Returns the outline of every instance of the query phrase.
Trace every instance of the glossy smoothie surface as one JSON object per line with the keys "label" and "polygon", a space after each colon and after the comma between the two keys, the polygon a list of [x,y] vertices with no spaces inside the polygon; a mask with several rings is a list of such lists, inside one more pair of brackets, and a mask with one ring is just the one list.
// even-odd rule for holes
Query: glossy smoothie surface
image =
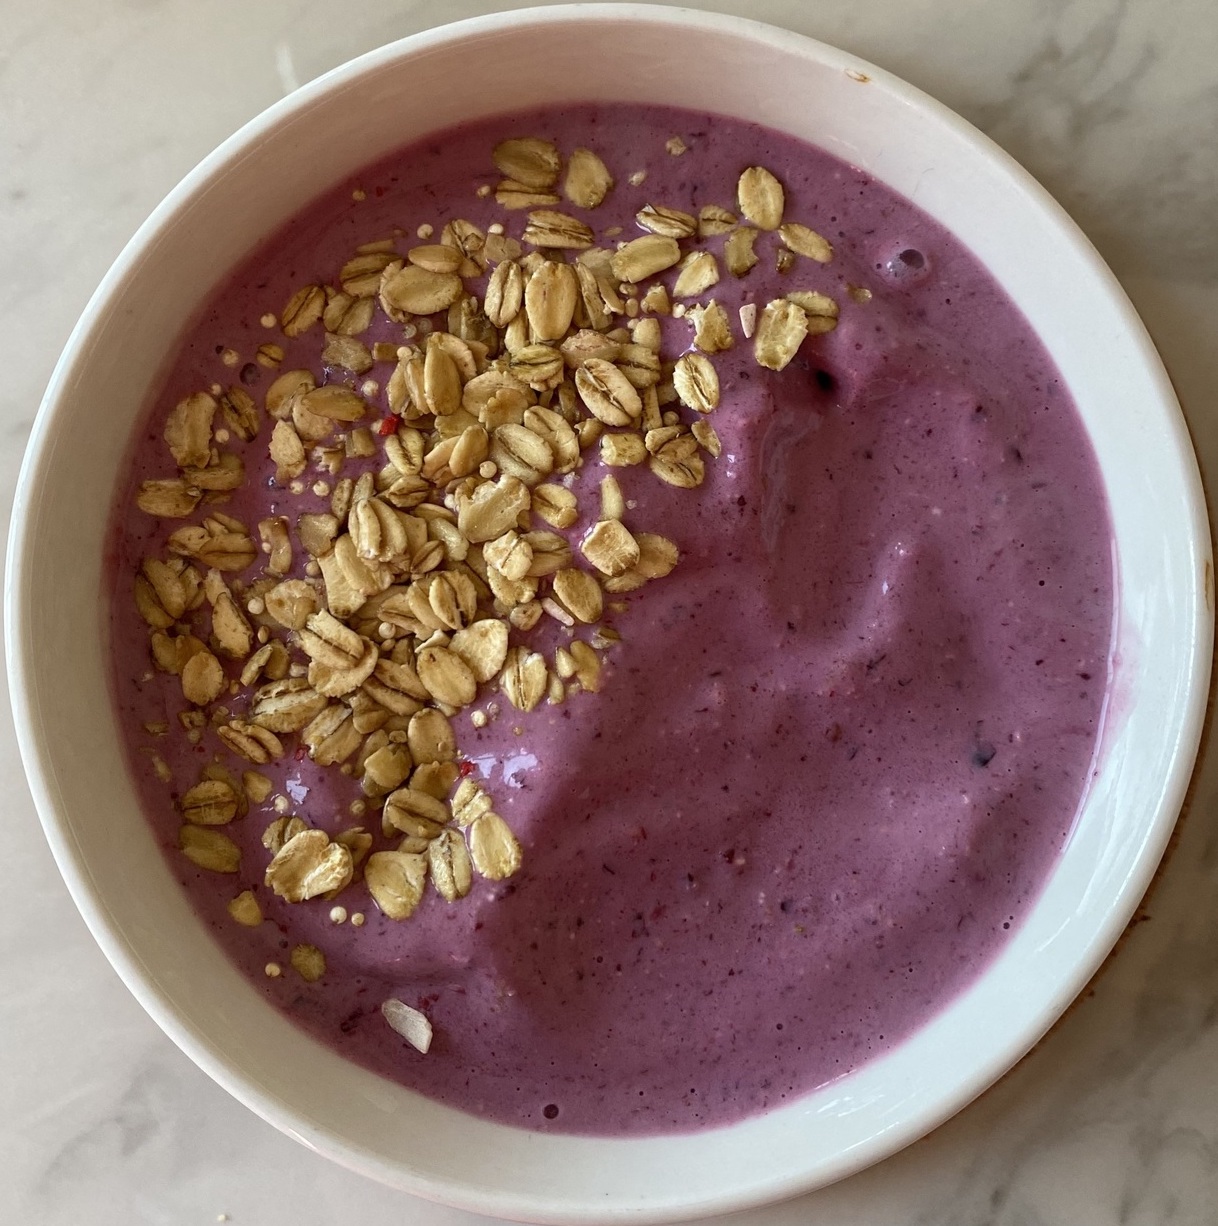
{"label": "glossy smoothie surface", "polygon": [[[476,124],[400,152],[310,207],[226,284],[186,338],[133,457],[132,484],[115,513],[119,555],[112,621],[117,699],[150,819],[199,911],[260,993],[345,1057],[455,1106],[523,1127],[614,1134],[693,1130],[775,1107],[838,1077],[908,1036],[982,972],[1035,899],[1068,834],[1090,771],[1106,692],[1113,595],[1109,524],[1096,464],[1066,388],[1029,326],[971,254],[909,203],[861,172],[794,139],[732,120],[654,108],[585,106]],[[634,213],[648,202],[694,212],[707,203],[732,208],[739,171],[761,163],[786,185],[786,215],[832,240],[834,261],[775,271],[773,235],[757,241],[761,262],[742,280],[727,275],[707,294],[727,306],[737,344],[715,358],[723,393],[711,420],[723,445],[700,490],[671,489],[642,468],[618,469],[631,529],[663,533],[681,546],[677,570],[625,598],[601,690],[523,715],[507,707],[481,731],[457,716],[458,746],[525,847],[522,872],[451,906],[431,892],[412,920],[385,920],[357,882],[338,901],[368,914],[363,929],[329,921],[329,903],[285,904],[261,887],[268,803],[226,829],[244,850],[238,879],[197,871],[178,854],[174,803],[212,756],[242,769],[210,732],[198,747],[143,733],[144,721],[175,718],[183,703],[176,678],[150,674],[146,630],[130,600],[134,570],[174,529],[133,509],[131,490],[171,466],[160,434],[165,412],[184,394],[235,378],[220,351],[235,350],[256,397],[272,379],[248,359],[272,335],[289,349],[283,367],[318,366],[320,331],[287,343],[259,323],[305,281],[330,282],[357,245],[401,229],[404,252],[420,223],[501,221],[517,237],[526,220],[474,192],[496,178],[489,151],[502,137],[527,134],[598,151],[618,183],[591,221],[636,236]],[[762,370],[738,327],[737,307],[801,289],[821,290],[841,304],[837,330],[808,340],[784,372]],[[293,754],[266,772],[305,820],[333,832],[348,826],[357,783]],[[324,508],[324,498],[291,498],[267,480],[266,431],[243,452],[252,480],[221,509],[252,524],[264,515]],[[391,995],[425,1010],[436,1028],[432,1050],[422,1057],[385,1025],[379,1004]],[[262,970],[302,940],[323,949],[329,969],[318,984]],[[234,924],[224,905],[245,887],[256,887],[268,920],[252,931]],[[602,471],[593,449],[575,485],[588,512]],[[666,357],[689,345],[687,321],[663,320]],[[154,750],[175,775],[168,788],[146,768]],[[401,336],[383,318],[363,340]],[[689,150],[675,158],[664,147],[677,134]]]}

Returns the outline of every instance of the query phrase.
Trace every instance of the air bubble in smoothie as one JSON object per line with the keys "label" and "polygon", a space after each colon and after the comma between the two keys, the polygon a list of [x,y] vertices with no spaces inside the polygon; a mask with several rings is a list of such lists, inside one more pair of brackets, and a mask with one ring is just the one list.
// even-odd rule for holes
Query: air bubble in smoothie
{"label": "air bubble in smoothie", "polygon": [[902,246],[883,260],[880,266],[885,278],[894,285],[908,287],[924,281],[932,272],[932,263],[930,258],[923,250],[909,246]]}
{"label": "air bubble in smoothie", "polygon": [[[1095,460],[1070,395],[1044,346],[985,268],[953,237],[888,187],[815,147],[734,119],[647,106],[587,104],[481,121],[403,149],[310,204],[215,291],[183,338],[131,453],[131,476],[112,513],[117,563],[111,605],[115,702],[148,821],[204,924],[271,1005],[350,1061],[464,1111],[529,1129],[619,1135],[691,1132],[761,1113],[842,1077],[908,1038],[981,974],[1033,906],[1068,836],[1098,740],[1114,598],[1107,510]],[[298,627],[339,570],[363,584],[400,510],[415,533],[397,604],[325,623],[307,658]],[[505,465],[552,464],[564,423],[581,432],[577,465],[532,484],[527,515],[505,494],[494,542],[457,539],[455,506]],[[334,897],[288,902],[264,878],[277,846],[304,830],[341,840],[361,866]],[[633,590],[604,573],[554,586],[559,569],[592,571],[581,550],[607,506],[633,541],[660,535],[680,552],[675,568]],[[485,616],[509,622],[510,681],[451,662],[456,648],[482,659],[453,626],[469,590],[457,579],[422,605],[409,589],[438,572],[466,575]],[[136,507],[139,491],[180,473],[161,436],[174,407],[202,392],[218,402],[210,446],[179,421],[185,485],[155,490],[185,515],[161,519]],[[367,566],[324,553],[351,513],[333,502],[341,481],[431,500],[359,519]],[[740,235],[739,176],[758,164],[768,170],[752,208],[833,238],[828,260],[786,250],[776,229]],[[508,317],[527,276],[547,264],[532,331],[568,316],[588,332],[569,366]],[[367,646],[420,663],[451,702],[451,745],[437,723],[410,725],[424,700],[409,669],[367,674]],[[673,393],[674,362],[693,350],[699,327],[719,390],[711,412],[693,413]],[[436,797],[384,825],[379,784],[406,772]],[[173,534],[208,522],[206,555],[183,588]],[[497,824],[479,826],[475,869],[463,857],[484,793],[520,847],[518,868]],[[351,421],[282,407],[293,370],[328,390],[308,403]],[[765,324],[794,346],[783,370],[758,365],[755,330]],[[148,559],[175,570],[169,609],[147,604]],[[605,566],[634,565],[630,539],[607,527],[597,537]],[[462,399],[474,370],[504,372],[531,341],[512,379]],[[421,887],[393,858],[407,840],[431,857]],[[413,1047],[381,1014],[391,999],[429,1040]],[[618,245],[645,238],[620,268],[657,267],[635,286],[612,273]],[[575,368],[596,359],[582,383],[607,417],[587,423]],[[525,407],[545,432],[548,452],[526,436]],[[246,684],[240,674],[262,649],[267,672]],[[184,702],[182,672],[189,665],[201,704]],[[571,246],[533,247],[528,226]],[[340,694],[316,701],[311,676]],[[509,702],[539,685],[529,711]],[[621,406],[654,415],[645,431]],[[246,555],[229,520],[252,533]],[[574,167],[581,206],[564,194]]]}

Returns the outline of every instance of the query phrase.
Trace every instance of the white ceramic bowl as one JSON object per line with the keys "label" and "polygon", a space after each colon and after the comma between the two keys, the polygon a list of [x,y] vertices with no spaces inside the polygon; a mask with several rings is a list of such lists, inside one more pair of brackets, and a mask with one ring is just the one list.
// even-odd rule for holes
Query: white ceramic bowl
{"label": "white ceramic bowl", "polygon": [[[254,119],[183,181],[128,244],[85,312],[52,378],[20,479],[6,590],[12,695],[23,758],[50,843],[78,906],[107,955],[144,1007],[191,1058],[254,1111],[314,1149],[390,1185],[478,1212],[541,1221],[659,1221],[751,1206],[823,1185],[894,1152],[950,1116],[1013,1065],[1041,1036],[1100,965],[1131,916],[1164,850],[1190,776],[1202,723],[1212,647],[1210,544],[1197,468],[1174,395],[1143,328],[1111,274],[1060,208],[1007,156],[942,106],[878,69],[813,41],[743,20],[637,4],[538,9],[477,19],[406,39],[331,72]],[[1094,444],[1111,499],[1120,594],[1115,674],[1100,766],[1071,840],[1032,912],[986,975],[907,1043],[856,1073],[788,1106],[718,1131],[648,1140],[597,1140],[526,1133],[461,1115],[349,1064],[278,1016],[237,973],[196,918],[145,827],[110,714],[103,598],[104,528],[130,433],[177,337],[202,297],[254,246],[313,196],[399,145],[462,119],[575,98],[656,101],[742,116],[818,143],[904,193],[952,230],[992,269],[1044,339],[1071,388]]]}

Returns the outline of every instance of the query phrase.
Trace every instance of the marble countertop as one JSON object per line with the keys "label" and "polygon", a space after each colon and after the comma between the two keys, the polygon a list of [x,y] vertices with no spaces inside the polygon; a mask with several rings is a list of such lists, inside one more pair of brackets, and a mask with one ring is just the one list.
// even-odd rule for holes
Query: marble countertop
{"label": "marble countertop", "polygon": [[[12,351],[0,389],[0,500],[6,525],[24,443],[51,369],[72,325],[107,266],[162,195],[215,144],[287,90],[354,55],[438,22],[509,7],[473,0],[384,0],[376,5],[234,0],[0,0],[0,330]],[[962,113],[1013,153],[1060,198],[1108,259],[1146,320],[1177,386],[1211,488],[1218,488],[1218,226],[1218,10],[1211,0],[870,0],[831,6],[788,0],[700,0],[691,6],[739,12],[832,42],[908,78]],[[1104,974],[1048,1039],[992,1092],[919,1144],[867,1172],[805,1199],[736,1219],[760,1226],[1091,1226],[1214,1223],[1218,1206],[1218,748],[1204,762],[1179,844],[1143,917]],[[0,1221],[55,1226],[231,1222],[238,1226],[284,1226],[336,1220],[470,1226],[479,1219],[414,1201],[331,1165],[260,1121],[201,1074],[142,1013],[93,943],[56,873],[25,786],[6,705],[0,708],[0,786],[8,798],[2,824],[8,898],[0,925]]]}

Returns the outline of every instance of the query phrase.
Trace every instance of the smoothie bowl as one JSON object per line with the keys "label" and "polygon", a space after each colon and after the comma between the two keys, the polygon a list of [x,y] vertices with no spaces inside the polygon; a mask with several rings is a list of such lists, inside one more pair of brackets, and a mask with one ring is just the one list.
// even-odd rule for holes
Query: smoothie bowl
{"label": "smoothie bowl", "polygon": [[843,1177],[922,1135],[992,1083],[1037,1041],[1106,957],[1150,881],[1180,808],[1200,736],[1212,643],[1210,546],[1196,465],[1169,385],[1139,321],[1092,249],[1037,186],[965,124],[904,84],[825,46],[737,19],[618,5],[546,9],[480,19],[405,40],[328,74],[254,121],[191,174],[137,235],[91,303],[52,381],[23,473],[6,593],[13,697],[24,759],[52,847],[83,915],[125,981],[170,1037],[237,1098],[317,1151],[401,1189],[480,1212],[540,1221],[670,1220],[771,1201]]}

